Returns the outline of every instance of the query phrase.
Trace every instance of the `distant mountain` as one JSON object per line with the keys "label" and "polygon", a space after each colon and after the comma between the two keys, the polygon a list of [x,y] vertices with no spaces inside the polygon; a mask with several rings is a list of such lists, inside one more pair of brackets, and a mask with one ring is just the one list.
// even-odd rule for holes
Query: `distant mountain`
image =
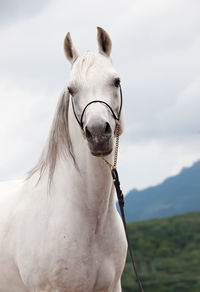
{"label": "distant mountain", "polygon": [[170,216],[170,215],[186,213],[187,212],[200,210],[200,160],[199,162],[194,163],[192,167],[182,169],[182,170],[178,175],[168,178],[162,183],[156,186],[147,188],[141,191],[133,190],[128,193],[125,198],[125,209],[126,217],[128,222],[135,221],[144,220],[152,218],[156,218]]}

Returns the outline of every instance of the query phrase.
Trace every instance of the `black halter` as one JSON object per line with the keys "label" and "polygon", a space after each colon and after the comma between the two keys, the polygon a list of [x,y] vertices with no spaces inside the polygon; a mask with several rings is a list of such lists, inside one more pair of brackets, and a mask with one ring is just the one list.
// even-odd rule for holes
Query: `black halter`
{"label": "black halter", "polygon": [[109,109],[114,119],[118,121],[120,120],[121,111],[122,107],[122,102],[123,102],[121,86],[119,84],[120,92],[120,106],[118,114],[116,115],[114,111],[110,105],[104,101],[98,100],[94,100],[88,103],[84,108],[82,112],[80,120],[79,120],[77,115],[75,109],[73,98],[71,98],[72,102],[72,106],[74,114],[75,117],[78,123],[82,130],[83,130],[84,126],[83,123],[83,119],[85,112],[89,105],[93,104],[94,103],[101,103],[107,106]]}

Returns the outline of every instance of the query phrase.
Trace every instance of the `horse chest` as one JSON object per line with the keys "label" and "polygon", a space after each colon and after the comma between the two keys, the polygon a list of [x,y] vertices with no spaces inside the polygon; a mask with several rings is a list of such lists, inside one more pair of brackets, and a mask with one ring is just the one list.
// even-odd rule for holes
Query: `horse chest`
{"label": "horse chest", "polygon": [[97,234],[90,233],[86,234],[83,229],[83,233],[75,232],[71,237],[64,235],[60,235],[60,240],[59,238],[60,245],[54,248],[54,253],[51,252],[51,263],[49,260],[48,270],[44,273],[48,276],[40,284],[46,286],[44,291],[51,291],[50,286],[55,289],[59,287],[60,291],[81,292],[85,291],[89,292],[96,291],[112,291],[112,287],[120,276],[124,266],[126,251],[126,243],[119,230],[112,230],[111,225],[110,228],[106,228],[104,233],[95,233]]}

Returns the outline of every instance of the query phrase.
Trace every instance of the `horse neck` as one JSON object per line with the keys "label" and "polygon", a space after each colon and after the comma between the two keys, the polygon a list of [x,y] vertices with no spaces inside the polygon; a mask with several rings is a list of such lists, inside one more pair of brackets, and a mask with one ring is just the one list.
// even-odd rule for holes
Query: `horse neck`
{"label": "horse neck", "polygon": [[[87,142],[76,120],[75,119],[71,108],[69,108],[69,126],[75,161],[75,165],[73,159],[60,159],[55,170],[54,186],[57,180],[63,187],[61,188],[66,190],[63,196],[70,196],[70,200],[81,206],[81,208],[85,208],[98,216],[100,215],[107,214],[115,205],[113,184],[109,167],[105,163],[102,159],[91,155]],[[109,162],[113,161],[113,153],[108,158]],[[58,181],[56,178],[57,175]]]}

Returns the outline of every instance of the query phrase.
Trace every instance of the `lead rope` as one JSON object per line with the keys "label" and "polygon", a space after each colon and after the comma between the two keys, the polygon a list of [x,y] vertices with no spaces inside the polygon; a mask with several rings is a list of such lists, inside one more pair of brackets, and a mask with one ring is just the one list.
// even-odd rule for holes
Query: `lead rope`
{"label": "lead rope", "polygon": [[118,199],[118,203],[120,208],[121,216],[124,228],[127,241],[128,245],[128,248],[132,264],[136,277],[136,279],[139,289],[140,292],[144,292],[136,267],[135,262],[133,257],[133,253],[131,248],[130,241],[128,236],[127,225],[124,210],[124,198],[123,193],[120,187],[120,183],[118,174],[117,169],[117,163],[119,144],[120,124],[119,120],[115,120],[116,122],[115,134],[116,138],[115,151],[114,156],[114,160],[113,165],[109,162],[103,157],[102,158],[107,165],[108,165],[111,170],[111,172],[116,191]]}

